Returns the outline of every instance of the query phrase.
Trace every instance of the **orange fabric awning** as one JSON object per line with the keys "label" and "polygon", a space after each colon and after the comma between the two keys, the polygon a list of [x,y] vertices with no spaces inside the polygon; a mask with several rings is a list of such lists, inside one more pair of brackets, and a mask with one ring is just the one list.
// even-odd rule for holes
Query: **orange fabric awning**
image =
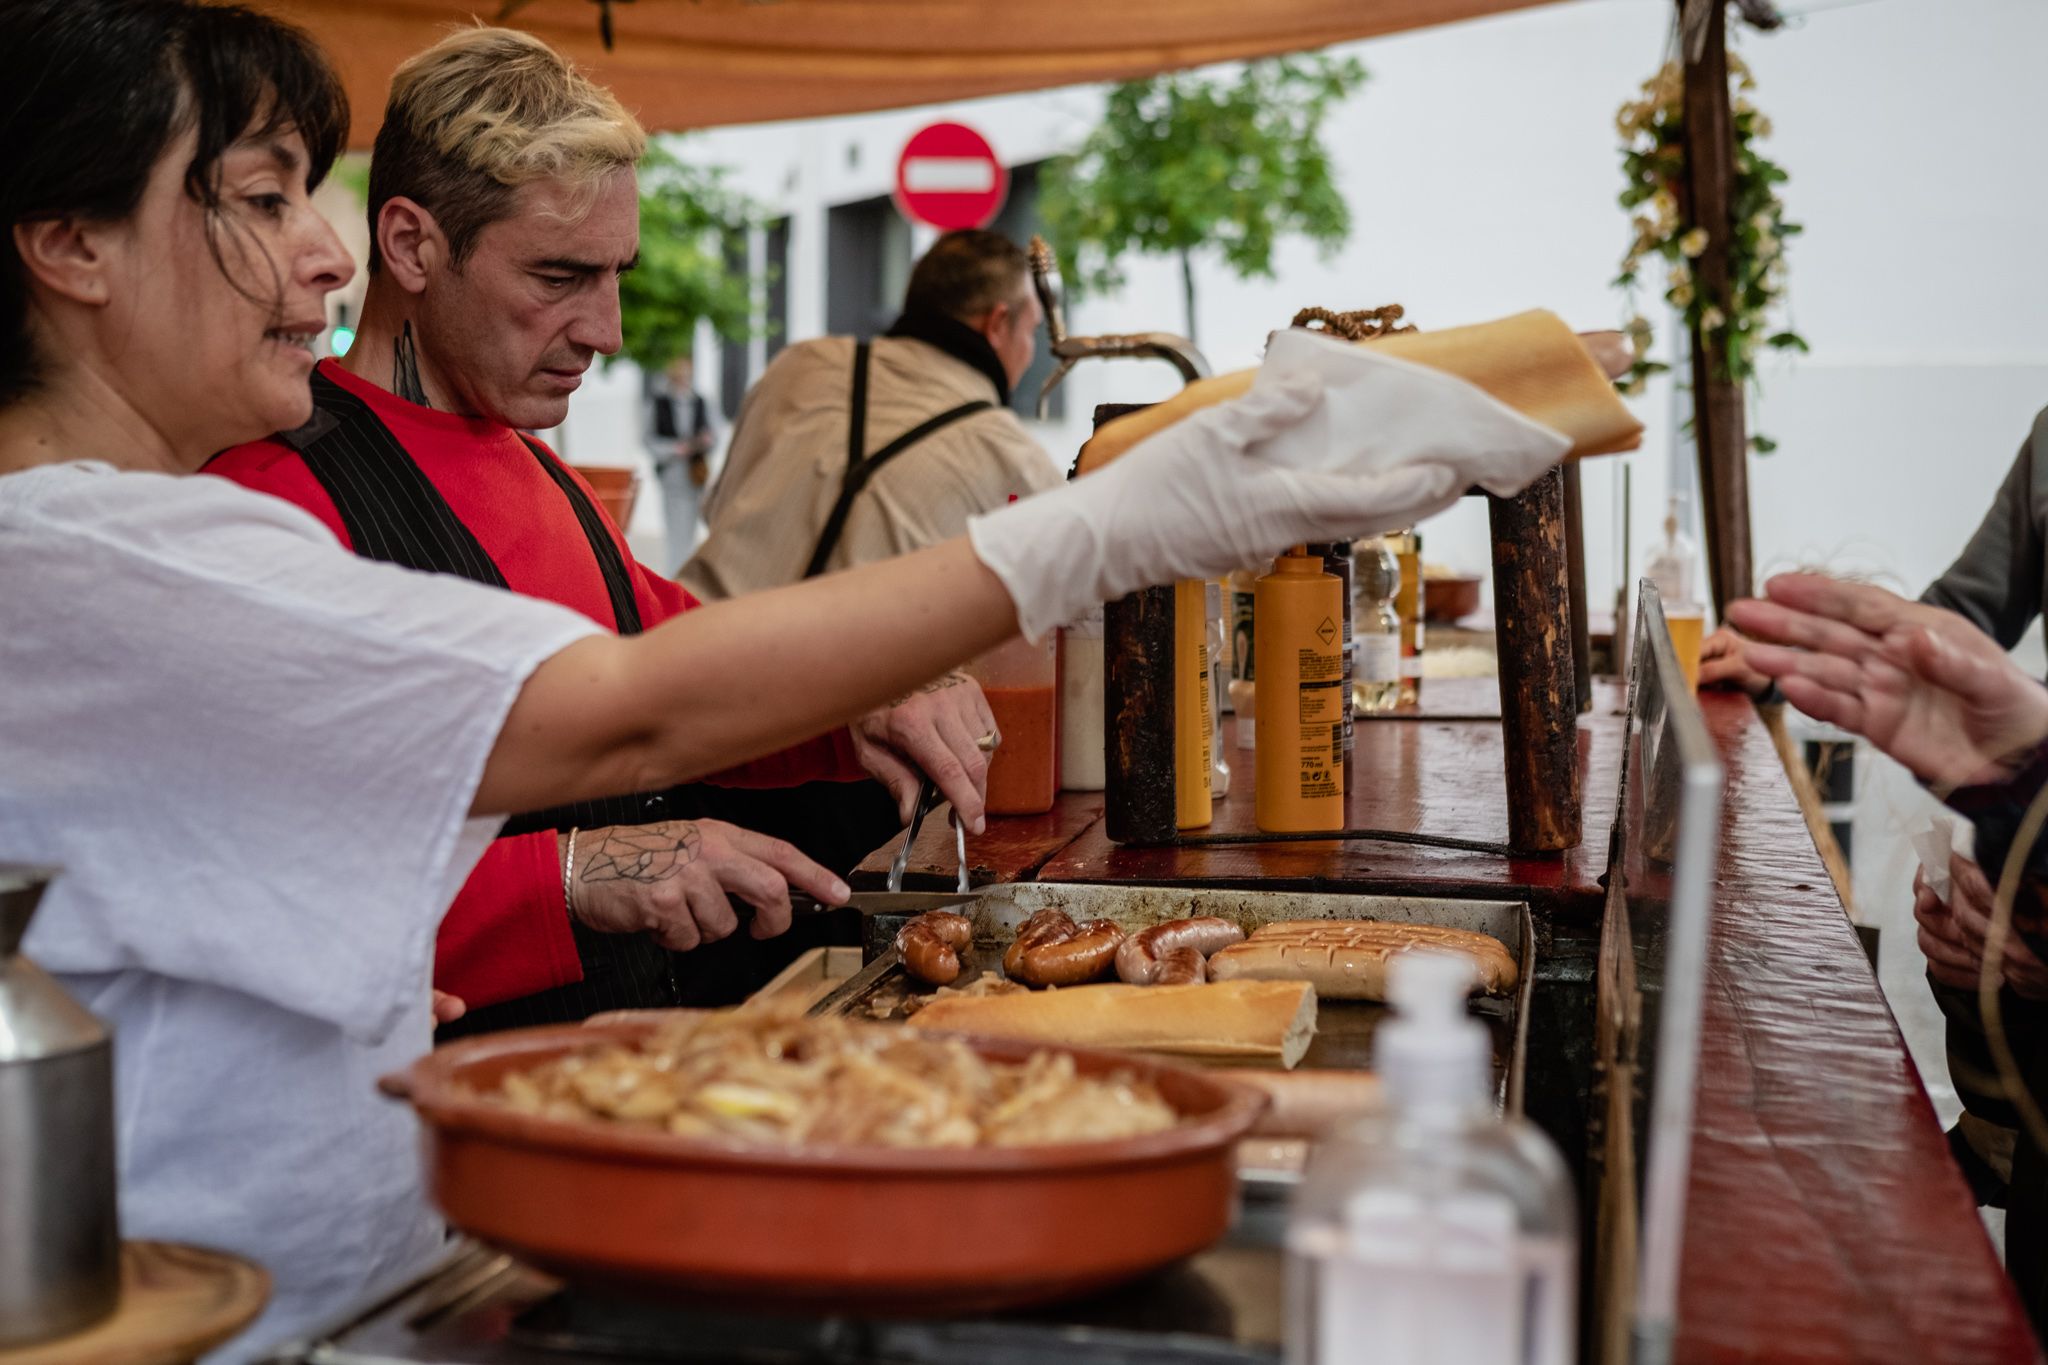
{"label": "orange fabric awning", "polygon": [[[856,112],[1145,75],[1219,61],[1261,57],[1547,3],[1539,0],[615,0],[616,50],[606,53],[598,38],[598,7],[589,0],[534,0],[515,9],[507,22],[539,34],[611,87],[651,130],[666,131]],[[498,18],[497,0],[258,0],[262,7],[302,24],[318,37],[342,71],[354,110],[353,145],[367,148],[376,130],[393,69],[453,25]]]}

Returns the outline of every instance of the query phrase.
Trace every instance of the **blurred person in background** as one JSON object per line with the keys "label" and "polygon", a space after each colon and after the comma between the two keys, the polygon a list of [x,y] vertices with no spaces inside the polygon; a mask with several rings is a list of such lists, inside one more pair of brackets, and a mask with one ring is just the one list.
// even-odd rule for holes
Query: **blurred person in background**
{"label": "blurred person in background", "polygon": [[1034,360],[1042,314],[1023,249],[996,232],[962,229],[942,235],[913,268],[900,317],[880,338],[824,337],[784,347],[741,403],[722,471],[703,503],[707,537],[679,574],[683,584],[702,600],[724,599],[921,548],[961,533],[969,518],[1059,483],[1063,472],[1009,408],[1012,392]]}
{"label": "blurred person in background", "polygon": [[700,536],[698,504],[710,478],[710,456],[716,437],[706,401],[694,387],[692,357],[686,354],[673,361],[663,373],[649,378],[643,435],[662,494],[666,521],[666,559],[673,573],[690,556]]}

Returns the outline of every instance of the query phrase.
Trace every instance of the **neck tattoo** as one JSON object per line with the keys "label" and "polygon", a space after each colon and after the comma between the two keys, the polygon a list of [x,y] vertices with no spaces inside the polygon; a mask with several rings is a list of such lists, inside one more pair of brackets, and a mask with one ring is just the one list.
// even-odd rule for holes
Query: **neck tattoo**
{"label": "neck tattoo", "polygon": [[401,334],[395,344],[391,390],[401,399],[423,406],[431,406],[419,375],[417,351],[410,322],[403,323]]}

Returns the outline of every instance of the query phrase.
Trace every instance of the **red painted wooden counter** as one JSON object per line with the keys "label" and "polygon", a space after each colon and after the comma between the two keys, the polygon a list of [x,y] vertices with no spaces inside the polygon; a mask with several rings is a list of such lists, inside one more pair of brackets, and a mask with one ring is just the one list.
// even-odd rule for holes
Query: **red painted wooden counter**
{"label": "red painted wooden counter", "polygon": [[[1987,1239],[1882,995],[1806,830],[1768,734],[1746,698],[1709,693],[1702,708],[1727,767],[1722,850],[1710,950],[1676,1354],[1678,1361],[2004,1362],[2039,1359],[2022,1311]],[[1022,879],[1312,883],[1329,889],[1513,892],[1555,912],[1596,916],[1622,736],[1621,690],[1608,682],[1580,727],[1586,839],[1578,851],[1550,861],[1379,844],[1117,849],[1100,832],[1100,796],[1069,794],[1049,816],[998,824],[969,850],[982,880]],[[1499,842],[1506,833],[1498,721],[1428,716],[1359,723],[1360,778],[1349,801],[1351,822]],[[912,870],[925,885],[951,884],[952,848],[940,821],[913,850]],[[1235,784],[1216,828],[1248,828],[1249,784]],[[860,885],[878,885],[891,850],[882,851],[855,874]],[[1481,698],[1451,686],[1431,700],[1446,709]]]}
{"label": "red painted wooden counter", "polygon": [[1676,1358],[1681,1361],[2025,1361],[2039,1358],[2023,1313],[1986,1236],[1884,999],[1809,837],[1768,734],[1746,698],[1707,693],[1702,708],[1726,766],[1722,848],[1712,926],[1683,1258]]}

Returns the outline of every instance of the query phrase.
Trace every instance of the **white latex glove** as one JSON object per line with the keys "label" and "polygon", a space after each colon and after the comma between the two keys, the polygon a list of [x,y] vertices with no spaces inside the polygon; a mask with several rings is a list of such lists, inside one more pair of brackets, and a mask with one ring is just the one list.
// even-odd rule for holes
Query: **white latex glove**
{"label": "white latex glove", "polygon": [[[1263,560],[1296,543],[1345,540],[1414,524],[1446,508],[1478,480],[1512,492],[1548,468],[1570,448],[1568,438],[1518,415],[1484,392],[1451,376],[1347,346],[1342,380],[1333,386],[1324,367],[1269,363],[1246,396],[1204,410],[1154,435],[1102,470],[968,522],[975,553],[1009,589],[1024,633],[1033,639],[1104,601],[1177,579],[1209,579]],[[1279,439],[1320,416],[1332,416],[1313,440]],[[1296,468],[1291,461],[1312,459],[1321,467]],[[1326,404],[1325,388],[1342,401]]]}

